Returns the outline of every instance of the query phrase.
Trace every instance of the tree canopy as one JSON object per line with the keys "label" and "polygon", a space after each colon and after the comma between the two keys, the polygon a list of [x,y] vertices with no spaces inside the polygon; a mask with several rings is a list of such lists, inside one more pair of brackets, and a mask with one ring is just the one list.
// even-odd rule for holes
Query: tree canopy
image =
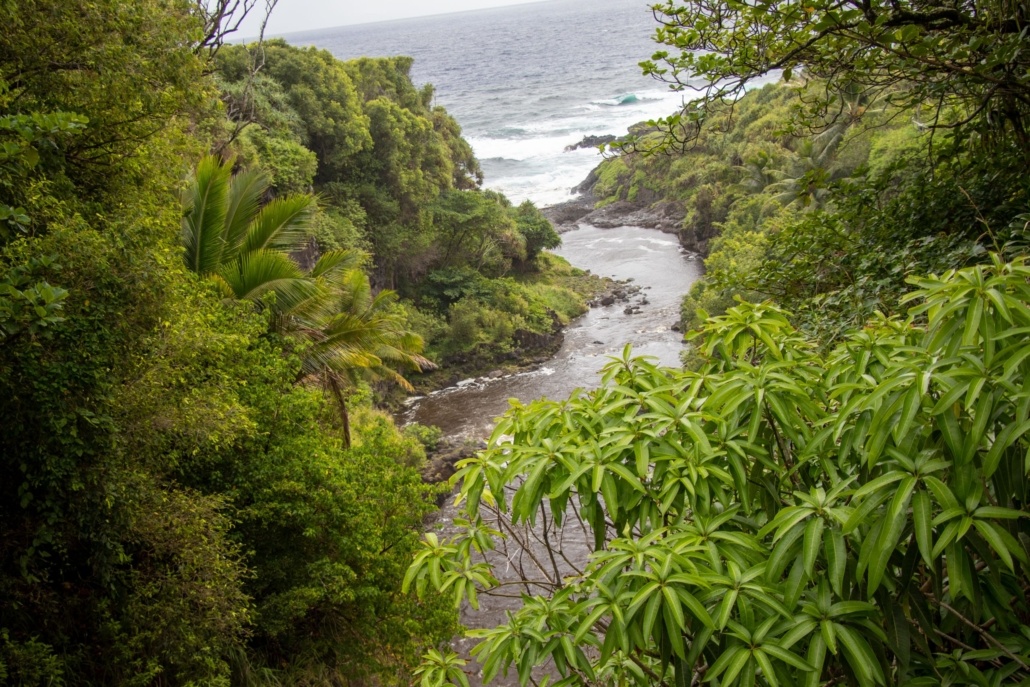
{"label": "tree canopy", "polygon": [[1029,15],[1025,3],[1006,0],[933,2],[922,0],[799,0],[744,2],[733,0],[678,0],[654,4],[653,11],[660,25],[654,38],[669,48],[657,51],[644,65],[644,72],[679,88],[702,91],[703,101],[664,122],[671,135],[690,138],[693,126],[703,120],[710,104],[736,98],[757,79],[782,72],[784,78],[815,78],[826,84],[824,96],[813,96],[799,113],[809,120],[840,113],[834,109],[838,94],[855,86],[878,93],[891,104],[911,111],[926,126],[956,129],[962,136],[977,135],[979,140],[997,144],[1013,143],[1025,151],[1030,149],[1027,126],[1030,107],[1030,58],[1024,48]]}
{"label": "tree canopy", "polygon": [[[309,317],[332,269],[350,265],[349,298],[358,314],[383,315],[389,295],[371,309],[359,251],[330,255],[308,270],[281,251],[307,245],[314,198],[285,193],[309,190],[314,155],[300,141],[333,137],[325,153],[347,156],[371,140],[349,77],[335,61],[312,57],[326,67],[290,94],[303,106],[313,91],[340,104],[322,108],[341,125],[311,117],[314,132],[285,117],[268,127],[289,137],[284,147],[254,145],[271,157],[290,151],[268,177],[252,165],[231,185],[232,168],[210,159],[201,164],[204,179],[188,192],[189,173],[235,129],[219,99],[203,13],[194,1],[0,2],[5,31],[0,47],[0,647],[0,684],[159,685],[299,684],[356,679],[404,680],[420,650],[453,634],[454,615],[437,604],[416,602],[398,592],[422,519],[435,509],[436,489],[421,482],[422,445],[373,408],[366,388],[352,398],[353,443],[348,449],[338,415],[322,391],[307,382],[306,343],[277,327],[277,317],[304,306]],[[391,365],[401,357],[395,340],[375,339],[366,366]],[[280,105],[287,99],[281,86],[266,100]],[[390,332],[414,346],[404,326]]]}

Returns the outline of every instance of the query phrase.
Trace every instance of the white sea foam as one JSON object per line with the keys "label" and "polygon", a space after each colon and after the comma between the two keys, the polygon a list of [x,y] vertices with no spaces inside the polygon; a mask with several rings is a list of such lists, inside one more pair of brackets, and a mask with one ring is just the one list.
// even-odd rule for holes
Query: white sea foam
{"label": "white sea foam", "polygon": [[478,159],[482,161],[491,159],[521,161],[562,153],[565,147],[579,141],[582,137],[577,139],[575,134],[559,136],[551,136],[508,138],[472,137],[468,139]]}
{"label": "white sea foam", "polygon": [[635,101],[617,105],[619,98],[601,99],[586,103],[570,104],[548,117],[508,124],[499,130],[504,136],[473,136],[469,139],[477,156],[483,162],[487,187],[505,192],[517,203],[527,198],[542,206],[563,202],[571,197],[571,189],[579,184],[601,160],[600,153],[591,147],[565,152],[566,148],[581,142],[586,136],[625,135],[631,125],[671,114],[682,104],[682,95],[665,90],[646,90],[637,92]]}

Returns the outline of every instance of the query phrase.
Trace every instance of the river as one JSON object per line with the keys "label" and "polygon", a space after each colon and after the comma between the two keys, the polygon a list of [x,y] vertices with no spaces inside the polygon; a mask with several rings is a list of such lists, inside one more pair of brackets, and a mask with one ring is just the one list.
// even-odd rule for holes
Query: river
{"label": "river", "polygon": [[[632,344],[635,354],[653,356],[666,365],[678,365],[683,335],[670,329],[679,317],[680,300],[701,274],[700,259],[682,250],[674,237],[655,230],[632,227],[605,229],[583,226],[563,235],[563,245],[556,252],[576,266],[602,276],[631,281],[641,289],[628,302],[594,308],[567,326],[563,345],[554,358],[536,369],[495,379],[468,380],[414,401],[403,419],[437,425],[450,437],[482,438],[488,436],[496,418],[505,411],[510,397],[526,402],[542,397],[555,399],[566,397],[576,388],[593,388],[600,384],[600,370],[609,356],[618,355],[626,344]],[[536,527],[513,526],[507,518],[495,513],[490,523],[508,535],[487,558],[502,586],[480,595],[478,611],[464,604],[460,621],[467,627],[493,627],[506,622],[506,613],[518,610],[522,593],[536,593],[566,576],[577,574],[591,551],[592,537],[570,517],[565,528],[556,528],[548,513]],[[456,533],[452,525],[456,512],[453,502],[445,505],[434,527],[445,537]],[[456,636],[451,646],[467,659],[478,640]],[[494,687],[517,687],[519,681],[514,670],[493,680]],[[466,671],[472,687],[482,687],[477,662],[471,661]],[[533,672],[538,681],[545,675],[556,678],[553,666],[546,665]],[[637,314],[626,314],[627,305],[640,308]],[[528,586],[520,584],[526,580],[535,581]]]}
{"label": "river", "polygon": [[[590,226],[562,234],[563,244],[556,252],[575,266],[598,275],[633,281],[641,289],[629,302],[594,308],[567,326],[563,345],[554,358],[536,369],[494,379],[465,380],[456,386],[413,400],[402,416],[403,420],[439,426],[448,437],[480,438],[489,435],[495,419],[507,409],[510,397],[526,402],[543,397],[557,399],[566,397],[576,388],[595,388],[600,382],[599,372],[609,356],[618,355],[626,344],[632,344],[635,354],[653,356],[668,365],[677,365],[682,347],[682,335],[670,328],[678,320],[680,300],[701,273],[701,261],[681,249],[675,237],[655,230],[632,227],[601,229]],[[628,304],[640,309],[637,314],[625,314]]]}

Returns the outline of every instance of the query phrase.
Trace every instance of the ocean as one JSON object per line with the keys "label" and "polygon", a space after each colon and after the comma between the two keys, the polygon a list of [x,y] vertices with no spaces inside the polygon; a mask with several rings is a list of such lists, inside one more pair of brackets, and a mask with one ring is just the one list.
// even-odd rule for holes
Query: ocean
{"label": "ocean", "polygon": [[623,135],[633,123],[671,114],[681,105],[683,95],[642,74],[639,65],[659,47],[650,39],[656,24],[646,2],[639,0],[550,0],[532,4],[304,32],[284,36],[291,44],[319,46],[342,58],[408,55],[415,59],[411,76],[417,85],[434,84],[437,103],[457,119],[481,163],[487,188],[501,191],[516,203],[528,198],[541,207],[569,200],[572,191],[601,160],[597,149],[564,150],[589,135]]}

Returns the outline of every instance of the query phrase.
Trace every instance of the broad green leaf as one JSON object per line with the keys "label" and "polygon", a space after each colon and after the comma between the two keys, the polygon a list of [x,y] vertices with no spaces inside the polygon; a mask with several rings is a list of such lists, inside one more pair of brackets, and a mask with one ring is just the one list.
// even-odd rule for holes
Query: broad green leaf
{"label": "broad green leaf", "polygon": [[930,497],[925,490],[917,490],[914,494],[912,499],[913,527],[917,544],[924,563],[928,566],[932,566],[932,530]]}

